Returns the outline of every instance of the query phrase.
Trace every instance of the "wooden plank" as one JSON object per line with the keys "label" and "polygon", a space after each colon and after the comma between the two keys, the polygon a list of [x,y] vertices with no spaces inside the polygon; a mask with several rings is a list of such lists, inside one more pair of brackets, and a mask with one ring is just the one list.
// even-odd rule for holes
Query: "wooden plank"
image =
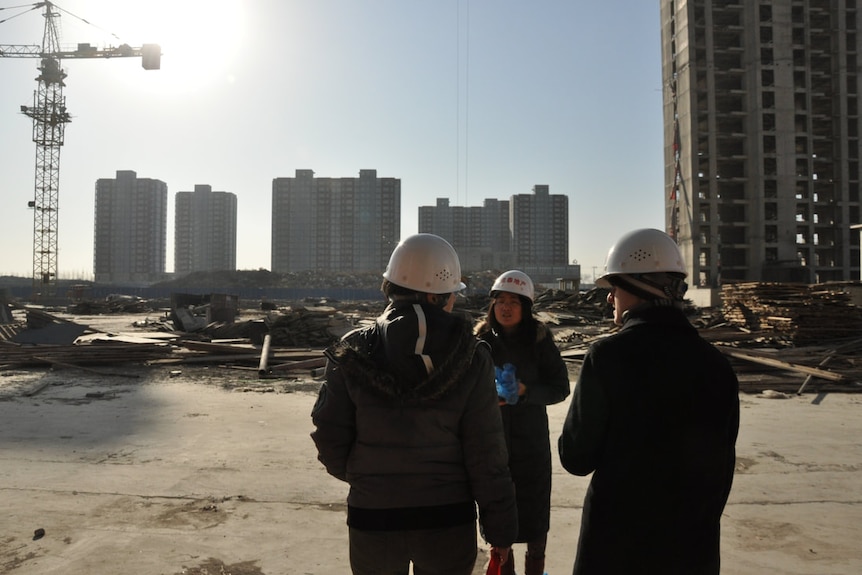
{"label": "wooden plank", "polygon": [[270,366],[270,371],[274,372],[277,371],[287,371],[303,369],[310,369],[324,366],[326,361],[326,357],[320,356],[322,357],[301,361],[297,361]]}
{"label": "wooden plank", "polygon": [[791,363],[772,358],[741,351],[735,348],[716,345],[719,350],[726,355],[739,359],[778,368],[812,375],[819,378],[837,382],[852,383],[852,380],[840,374],[825,370],[807,366]]}

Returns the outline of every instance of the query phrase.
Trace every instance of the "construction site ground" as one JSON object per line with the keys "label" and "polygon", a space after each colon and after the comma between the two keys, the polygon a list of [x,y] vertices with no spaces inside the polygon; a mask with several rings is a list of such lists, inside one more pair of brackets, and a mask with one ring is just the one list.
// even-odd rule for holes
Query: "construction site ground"
{"label": "construction site ground", "polygon": [[[232,369],[214,364],[164,365],[115,365],[86,370],[60,366],[1,370],[0,385],[0,572],[18,575],[82,575],[128,573],[162,575],[276,575],[349,573],[345,509],[346,485],[328,476],[316,459],[309,416],[321,381],[315,372],[286,372],[277,377],[261,378],[255,369]],[[741,423],[734,485],[722,522],[722,572],[736,574],[810,574],[855,575],[862,572],[862,416],[862,395],[812,386],[801,395],[760,388],[749,382],[741,396]],[[567,475],[554,454],[552,508],[546,571],[551,575],[571,573],[587,477]],[[556,444],[568,402],[548,407],[552,445]],[[488,550],[481,546],[475,573],[484,573]],[[523,565],[523,545],[515,546],[516,564]],[[791,389],[804,382],[805,374],[794,373]],[[120,328],[134,318],[110,318]],[[569,362],[573,386],[579,363]]]}

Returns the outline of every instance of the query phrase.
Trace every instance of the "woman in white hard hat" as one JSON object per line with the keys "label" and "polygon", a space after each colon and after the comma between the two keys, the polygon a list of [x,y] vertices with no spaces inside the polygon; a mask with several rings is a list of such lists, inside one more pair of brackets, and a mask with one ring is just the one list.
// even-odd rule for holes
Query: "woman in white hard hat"
{"label": "woman in white hard hat", "polygon": [[351,485],[347,500],[351,570],[354,574],[407,573],[411,562],[415,573],[470,575],[477,558],[476,508],[484,537],[502,557],[507,557],[516,532],[516,506],[495,390],[493,365],[487,347],[477,343],[468,316],[452,313],[456,293],[464,288],[457,252],[441,236],[418,233],[403,240],[392,253],[381,287],[390,304],[370,327],[355,330],[327,351],[326,381],[311,414],[315,430],[311,435],[327,472]]}
{"label": "woman in white hard hat", "polygon": [[726,357],[702,338],[683,313],[686,267],[676,242],[662,231],[641,228],[623,236],[609,250],[606,273],[595,282],[609,290],[608,300],[614,307],[614,321],[622,327],[618,332],[591,345],[585,357],[558,444],[561,463],[571,474],[592,476],[585,500],[573,575],[600,573],[655,573],[685,575],[718,575],[720,567],[719,522],[731,488],[735,462],[735,444],[739,423],[738,381]]}
{"label": "woman in white hard hat", "polygon": [[[551,452],[546,406],[563,401],[570,393],[568,371],[549,329],[533,316],[534,286],[530,277],[522,271],[510,270],[499,276],[490,290],[491,302],[487,315],[476,329],[477,336],[491,345],[494,363],[504,380],[506,371],[514,372],[513,387],[507,390],[505,381],[497,383],[509,459],[509,465],[516,488],[519,528],[516,542],[526,543],[524,575],[543,575],[546,543],[550,524]],[[514,557],[500,571],[504,574],[513,574],[515,566]]]}

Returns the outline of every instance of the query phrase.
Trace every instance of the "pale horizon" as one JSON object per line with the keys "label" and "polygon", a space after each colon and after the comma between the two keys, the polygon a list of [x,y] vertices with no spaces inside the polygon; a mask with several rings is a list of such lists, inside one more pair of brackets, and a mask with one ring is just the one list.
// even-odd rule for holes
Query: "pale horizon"
{"label": "pale horizon", "polygon": [[[664,226],[663,145],[659,7],[655,3],[632,0],[610,3],[452,1],[227,1],[59,0],[62,45],[161,44],[161,70],[144,71],[139,58],[63,60],[66,106],[71,115],[60,156],[58,279],[92,279],[95,181],[126,170],[167,183],[169,196],[166,271],[173,271],[173,200],[177,191],[192,191],[197,183],[238,196],[237,269],[270,269],[271,180],[310,168],[319,177],[356,177],[362,168],[402,181],[401,237],[417,232],[418,208],[448,197],[452,206],[477,206],[489,198],[505,200],[541,184],[569,197],[569,261],[578,263],[586,280],[602,270],[608,246],[629,229]],[[32,276],[33,220],[27,202],[33,199],[36,147],[32,140],[32,121],[20,112],[21,105],[33,105],[38,59],[0,57],[4,89],[0,94],[0,169],[7,221],[0,275]],[[42,44],[42,10],[26,12],[0,0],[6,22],[0,23],[0,44]]]}

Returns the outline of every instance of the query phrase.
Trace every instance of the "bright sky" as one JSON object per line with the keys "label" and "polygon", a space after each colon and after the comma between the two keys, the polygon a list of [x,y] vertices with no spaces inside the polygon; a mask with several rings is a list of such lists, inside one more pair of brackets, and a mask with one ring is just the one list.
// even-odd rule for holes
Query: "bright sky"
{"label": "bright sky", "polygon": [[[452,205],[479,206],[486,198],[507,199],[541,184],[569,197],[569,257],[581,265],[585,281],[602,270],[607,250],[616,238],[635,227],[664,227],[659,2],[643,0],[209,0],[59,0],[62,46],[160,43],[163,52],[160,71],[143,71],[140,58],[64,60],[66,105],[73,119],[67,126],[60,164],[58,266],[60,278],[92,279],[95,180],[115,177],[116,170],[134,170],[140,178],[160,179],[168,184],[167,271],[173,270],[173,195],[202,183],[238,195],[238,269],[270,268],[271,184],[274,177],[293,177],[296,169],[313,169],[318,177],[358,177],[360,169],[376,169],[378,176],[402,179],[402,237],[417,232],[418,208],[446,196]],[[32,275],[33,219],[26,202],[33,199],[36,150],[30,119],[19,111],[21,105],[33,105],[38,59],[0,57],[0,198],[4,207],[0,275]],[[0,44],[42,44],[43,10],[30,11],[17,0],[0,0]]]}

